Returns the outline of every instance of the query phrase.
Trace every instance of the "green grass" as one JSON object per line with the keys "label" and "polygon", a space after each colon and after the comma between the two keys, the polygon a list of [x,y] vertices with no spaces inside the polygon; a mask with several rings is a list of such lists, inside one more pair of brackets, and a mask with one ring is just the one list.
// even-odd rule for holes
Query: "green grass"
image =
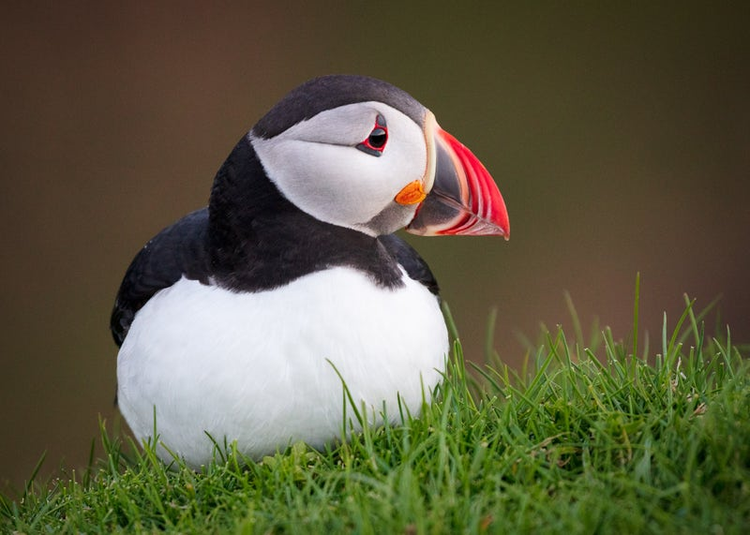
{"label": "green grass", "polygon": [[[24,533],[178,532],[183,533],[354,533],[747,533],[750,529],[750,376],[747,364],[729,338],[709,340],[690,306],[672,329],[665,324],[659,349],[649,358],[631,357],[632,350],[605,330],[586,344],[575,314],[573,340],[561,330],[553,331],[530,353],[526,368],[517,373],[496,361],[467,375],[458,342],[436,402],[425,405],[420,419],[402,415],[402,424],[366,430],[344,445],[321,453],[296,443],[286,454],[246,463],[230,450],[199,474],[176,462],[167,470],[149,446],[144,451],[114,439],[103,429],[104,456],[80,476],[60,478],[46,485],[30,484],[22,497],[0,499],[0,531]],[[637,326],[630,338],[637,341]]]}

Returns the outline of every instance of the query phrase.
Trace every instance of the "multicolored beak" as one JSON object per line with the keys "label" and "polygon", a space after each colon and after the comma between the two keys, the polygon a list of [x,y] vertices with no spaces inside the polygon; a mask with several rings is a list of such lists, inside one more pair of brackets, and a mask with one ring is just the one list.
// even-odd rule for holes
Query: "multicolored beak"
{"label": "multicolored beak", "polygon": [[407,232],[425,236],[448,235],[491,235],[502,236],[509,240],[510,229],[508,213],[500,191],[489,173],[484,166],[471,151],[450,134],[442,129],[433,121],[428,121],[426,136],[432,134],[432,142],[427,145],[435,152],[434,167],[434,180],[425,198],[418,207],[416,215],[406,228]]}

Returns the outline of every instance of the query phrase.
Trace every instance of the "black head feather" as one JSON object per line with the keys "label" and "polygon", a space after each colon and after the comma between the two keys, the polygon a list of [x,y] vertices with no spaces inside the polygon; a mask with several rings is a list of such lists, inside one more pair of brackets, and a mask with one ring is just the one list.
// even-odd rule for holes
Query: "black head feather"
{"label": "black head feather", "polygon": [[426,108],[406,92],[384,81],[364,76],[352,75],[329,75],[310,80],[290,92],[269,111],[252,129],[252,135],[263,138],[272,138],[305,119],[309,119],[323,111],[358,102],[375,101],[382,102],[402,112],[423,127]]}

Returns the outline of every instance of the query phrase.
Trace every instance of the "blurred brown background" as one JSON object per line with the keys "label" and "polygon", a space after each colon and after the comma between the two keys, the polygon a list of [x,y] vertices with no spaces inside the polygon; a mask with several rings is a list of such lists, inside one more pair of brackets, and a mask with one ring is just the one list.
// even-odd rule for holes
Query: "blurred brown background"
{"label": "blurred brown background", "polygon": [[472,3],[304,3],[268,6],[209,3],[116,7],[94,2],[50,8],[5,5],[0,28],[2,79],[2,204],[0,481],[20,485],[44,450],[49,453],[43,472],[84,465],[100,414],[112,422],[116,350],[108,331],[108,315],[121,278],[134,253],[164,225],[205,204],[213,175],[235,142],[283,94],[306,79],[325,73],[360,73],[383,78],[407,90],[435,112],[441,124],[470,147],[493,173],[509,206],[513,239],[411,238],[438,276],[471,358],[482,359],[488,310],[497,305],[496,349],[507,362],[518,363],[525,352],[515,333],[536,337],[541,323],[571,327],[562,293],[569,290],[586,327],[597,314],[622,339],[630,332],[635,274],[642,272],[642,326],[658,336],[664,309],[673,323],[681,312],[683,291],[697,298],[699,308],[721,294],[721,320],[730,324],[735,340],[750,341],[749,181],[750,159],[750,9],[726,4],[589,3],[565,8],[536,4],[479,6]]}

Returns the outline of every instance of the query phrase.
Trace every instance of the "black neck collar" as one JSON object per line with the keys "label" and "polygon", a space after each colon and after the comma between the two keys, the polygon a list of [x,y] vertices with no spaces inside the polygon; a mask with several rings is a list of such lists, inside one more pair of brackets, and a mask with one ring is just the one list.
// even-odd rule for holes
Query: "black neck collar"
{"label": "black neck collar", "polygon": [[216,175],[209,202],[209,246],[213,276],[221,286],[238,291],[260,291],[281,286],[310,273],[337,266],[349,266],[365,272],[376,284],[390,288],[401,286],[401,272],[396,261],[378,239],[357,231],[322,222],[302,211],[285,198],[267,176],[249,140],[244,136],[237,144]]}

